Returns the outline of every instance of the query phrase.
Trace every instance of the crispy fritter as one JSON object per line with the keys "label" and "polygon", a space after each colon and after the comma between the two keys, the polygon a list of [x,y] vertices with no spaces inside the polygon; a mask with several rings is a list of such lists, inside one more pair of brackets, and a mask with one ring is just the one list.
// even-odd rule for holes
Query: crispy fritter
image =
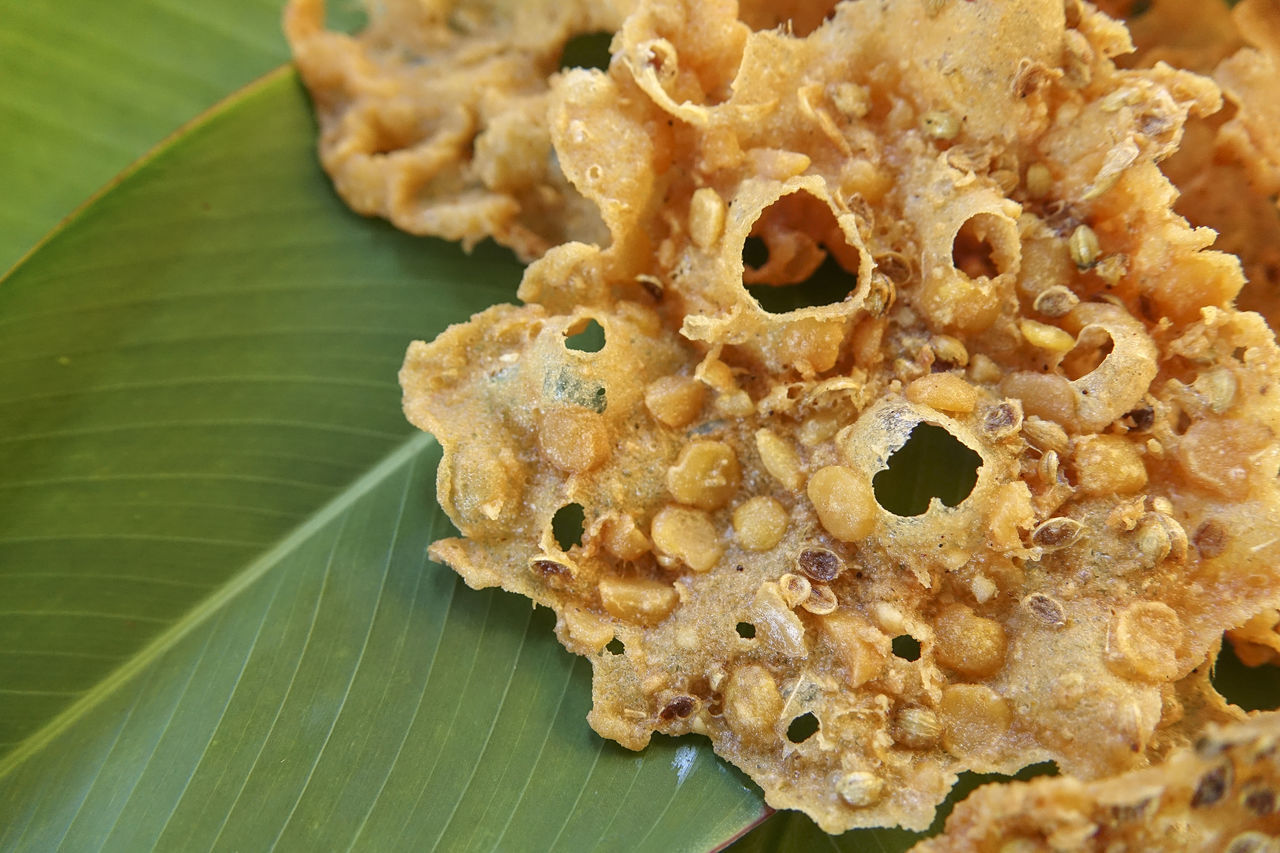
{"label": "crispy fritter", "polygon": [[1180,750],[1161,766],[1126,773],[1103,781],[1086,783],[1068,776],[981,787],[959,804],[947,821],[944,836],[917,844],[912,853],[1030,853],[1034,851],[1197,850],[1231,853],[1274,853],[1280,845],[1280,717],[1274,712],[1224,726],[1211,725],[1193,747]]}
{"label": "crispy fritter", "polygon": [[[1217,248],[1240,256],[1248,283],[1238,299],[1241,309],[1260,311],[1274,327],[1280,320],[1280,152],[1280,5],[1276,0],[1245,0],[1230,8],[1228,3],[1193,0],[1156,0],[1129,20],[1137,50],[1129,61],[1135,66],[1151,66],[1160,62],[1212,76],[1221,87],[1227,107],[1218,113],[1190,122],[1184,144],[1163,168],[1182,194],[1174,208],[1194,224],[1218,231]],[[1134,14],[1131,3],[1118,3],[1113,12]]]}
{"label": "crispy fritter", "polygon": [[[771,806],[803,809],[831,833],[857,826],[926,826],[960,770],[1007,771],[1051,758],[1074,780],[1016,790],[970,819],[984,833],[1017,803],[1065,809],[1066,830],[1098,819],[1079,802],[1112,802],[1084,781],[1127,773],[1176,774],[1199,758],[1182,751],[1209,725],[1243,717],[1211,688],[1207,672],[1227,630],[1252,664],[1273,656],[1280,591],[1280,350],[1262,317],[1233,307],[1244,281],[1239,260],[1173,212],[1175,176],[1187,206],[1204,214],[1247,185],[1216,217],[1236,228],[1280,178],[1275,0],[1244,0],[1232,15],[1253,46],[1241,48],[1222,17],[1162,55],[1219,81],[1141,55],[1132,69],[1113,64],[1132,47],[1124,27],[1079,0],[738,3],[647,0],[545,4],[387,0],[358,37],[325,32],[321,0],[292,0],[285,26],[321,118],[321,157],[347,202],[414,232],[473,242],[490,235],[530,260],[515,306],[496,306],[410,350],[401,374],[407,416],[442,442],[438,498],[462,534],[431,547],[474,587],[502,586],[555,609],[559,639],[594,665],[592,727],[629,748],[643,748],[653,732],[702,734],[762,786]],[[890,500],[893,460],[932,436],[969,462],[973,487],[912,510]],[[609,70],[556,69],[570,36],[616,30]],[[817,300],[806,283],[818,273],[836,281],[834,298]],[[1212,160],[1220,185],[1200,184],[1185,164]],[[1267,256],[1224,239],[1254,270]],[[580,344],[593,323],[604,335],[601,347]],[[1224,90],[1235,112],[1216,120]],[[1265,289],[1245,291],[1265,309]]]}
{"label": "crispy fritter", "polygon": [[299,70],[313,97],[320,125],[320,158],[342,198],[359,213],[384,217],[407,232],[461,241],[467,248],[490,236],[528,261],[567,239],[602,239],[607,236],[594,209],[565,180],[556,163],[545,124],[549,78],[555,75],[564,47],[572,37],[616,29],[631,0],[570,0],[541,4],[509,0],[384,0],[372,5],[367,28],[356,36],[325,30],[325,0],[290,0],[285,15],[285,30]]}
{"label": "crispy fritter", "polygon": [[[608,73],[572,70],[553,80],[547,123],[563,174],[601,213],[611,235],[607,247],[571,241],[529,266],[519,293],[526,307],[496,307],[410,351],[401,375],[407,415],[444,445],[438,498],[463,535],[432,547],[474,586],[503,586],[556,609],[560,640],[594,663],[592,727],[633,749],[654,733],[701,732],[763,787],[771,806],[804,809],[830,832],[857,826],[926,826],[960,770],[1007,771],[1050,758],[1079,778],[1101,778],[1157,761],[1190,742],[1206,723],[1241,716],[1212,690],[1205,671],[1225,632],[1280,606],[1279,351],[1262,318],[1231,307],[1244,279],[1235,257],[1206,249],[1214,237],[1169,211],[1176,193],[1156,164],[1177,149],[1185,120],[1219,108],[1219,89],[1208,79],[1167,67],[1118,70],[1110,60],[1130,47],[1125,29],[1082,3],[1040,0],[1011,3],[842,3],[808,33],[750,29],[732,4],[651,0],[625,19]],[[953,507],[936,498],[919,516],[885,508],[876,480],[924,424],[940,428],[979,462],[972,491]],[[831,303],[772,313],[760,288],[792,288],[826,261],[847,276],[843,296]],[[586,518],[578,541],[556,539],[555,516],[576,505]],[[591,320],[603,327],[605,345],[594,354],[565,346]],[[767,260],[743,264],[750,238],[764,242]],[[919,642],[918,659],[893,653],[898,636]]]}

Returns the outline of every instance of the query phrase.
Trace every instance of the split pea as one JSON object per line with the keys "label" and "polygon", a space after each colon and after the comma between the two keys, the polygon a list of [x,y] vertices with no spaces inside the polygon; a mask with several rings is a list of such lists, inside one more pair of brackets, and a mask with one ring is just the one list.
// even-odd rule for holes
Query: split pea
{"label": "split pea", "polygon": [[843,541],[858,541],[868,536],[875,527],[876,502],[870,483],[850,468],[834,465],[820,469],[810,477],[807,487],[807,494],[823,526],[830,534]]}
{"label": "split pea", "polygon": [[744,548],[753,551],[766,551],[777,545],[785,533],[789,522],[789,513],[777,500],[767,496],[756,496],[738,506],[733,512],[732,523],[738,540]]}
{"label": "split pea", "polygon": [[1053,177],[1048,167],[1041,163],[1033,163],[1027,168],[1025,182],[1026,191],[1029,197],[1037,199],[1047,196],[1052,189]]}

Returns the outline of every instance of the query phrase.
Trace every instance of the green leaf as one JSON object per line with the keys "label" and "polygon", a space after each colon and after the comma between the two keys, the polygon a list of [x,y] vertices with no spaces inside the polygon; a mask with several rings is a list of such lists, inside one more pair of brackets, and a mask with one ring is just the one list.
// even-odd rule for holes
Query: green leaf
{"label": "green leaf", "polygon": [[292,73],[281,73],[236,98],[154,155],[49,240],[0,284],[0,849],[259,849],[532,847],[706,849],[737,833],[761,812],[757,793],[701,741],[661,739],[637,755],[597,738],[586,725],[590,667],[557,646],[549,614],[500,591],[474,592],[424,557],[427,543],[449,530],[432,497],[437,446],[402,421],[395,373],[405,346],[492,302],[512,299],[521,268],[507,254],[486,247],[469,257],[452,245],[410,237],[345,211],[315,164],[308,104]]}
{"label": "green leaf", "polygon": [[[629,754],[588,730],[589,666],[554,643],[551,614],[497,591],[474,592],[424,557],[426,543],[448,530],[431,494],[438,447],[402,423],[394,377],[404,345],[513,292],[519,265],[490,246],[467,258],[452,246],[414,239],[346,213],[315,166],[307,104],[290,75],[278,75],[197,122],[86,209],[0,284],[0,850],[337,848],[599,847],[709,849],[744,829],[761,813],[755,786],[711,755],[703,739],[657,739],[645,753]],[[155,143],[220,99],[288,59],[278,22],[282,0],[114,0],[0,0],[0,271]],[[830,840],[801,815],[774,815],[733,849],[903,850],[915,837],[905,832],[855,832]],[[334,1],[341,24],[359,20],[353,2]],[[1218,676],[1251,680],[1231,658]]]}
{"label": "green leaf", "polygon": [[[0,0],[0,160],[4,181],[0,197],[0,273],[9,268],[35,242],[109,180],[179,126],[230,93],[290,59],[279,25],[283,0],[112,0],[108,2],[65,0]],[[360,18],[353,0],[333,0],[336,25],[350,26]]]}

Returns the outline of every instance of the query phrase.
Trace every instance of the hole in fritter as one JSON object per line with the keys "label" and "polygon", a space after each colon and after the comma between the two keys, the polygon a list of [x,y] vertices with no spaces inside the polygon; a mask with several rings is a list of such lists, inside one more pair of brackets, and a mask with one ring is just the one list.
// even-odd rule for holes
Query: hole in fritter
{"label": "hole in fritter", "polygon": [[970,494],[976,484],[982,457],[943,428],[932,424],[920,423],[913,430],[905,444],[889,457],[887,466],[873,477],[873,487],[876,500],[883,508],[896,515],[905,517],[921,515],[928,510],[931,500],[936,497],[949,507],[955,507]]}

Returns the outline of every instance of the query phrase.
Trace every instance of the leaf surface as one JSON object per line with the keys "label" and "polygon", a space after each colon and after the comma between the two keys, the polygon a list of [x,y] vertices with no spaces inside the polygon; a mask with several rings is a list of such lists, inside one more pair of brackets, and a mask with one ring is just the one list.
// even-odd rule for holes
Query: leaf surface
{"label": "leaf surface", "polygon": [[[110,0],[0,0],[0,177],[0,273],[9,268],[55,224],[164,137],[220,99],[290,59],[279,25],[283,0]],[[354,3],[334,0],[335,25],[350,26],[359,18]]]}
{"label": "leaf surface", "polygon": [[[402,423],[394,377],[405,343],[513,295],[519,265],[489,247],[468,258],[449,245],[410,238],[346,213],[315,166],[305,100],[288,74],[276,76],[194,125],[94,203],[0,284],[0,850],[527,848],[708,850],[745,828],[760,812],[753,785],[711,755],[705,741],[658,739],[644,754],[627,753],[588,730],[589,666],[554,643],[550,614],[502,592],[473,592],[424,557],[426,543],[449,530],[431,495],[438,447]],[[220,98],[288,59],[278,28],[281,0],[115,0],[0,0],[0,272],[147,148]],[[900,850],[915,840],[908,832],[855,832],[830,840],[800,814],[778,814],[732,846],[734,850]],[[1225,654],[1218,686],[1248,707],[1275,707],[1277,689]],[[334,2],[342,24],[358,20],[351,4]],[[1229,692],[1235,684],[1266,688],[1257,696]]]}
{"label": "leaf surface", "polygon": [[425,557],[426,544],[449,530],[433,499],[437,445],[402,421],[395,374],[405,346],[493,302],[513,299],[521,267],[505,253],[486,247],[469,257],[450,244],[413,238],[346,212],[315,165],[307,101],[291,72],[271,76],[159,151],[0,283],[0,849],[413,849],[565,848],[708,849],[759,815],[759,796],[701,742],[661,739],[638,755],[601,740],[588,729],[589,666],[557,646],[549,613],[500,591],[475,592]]}

